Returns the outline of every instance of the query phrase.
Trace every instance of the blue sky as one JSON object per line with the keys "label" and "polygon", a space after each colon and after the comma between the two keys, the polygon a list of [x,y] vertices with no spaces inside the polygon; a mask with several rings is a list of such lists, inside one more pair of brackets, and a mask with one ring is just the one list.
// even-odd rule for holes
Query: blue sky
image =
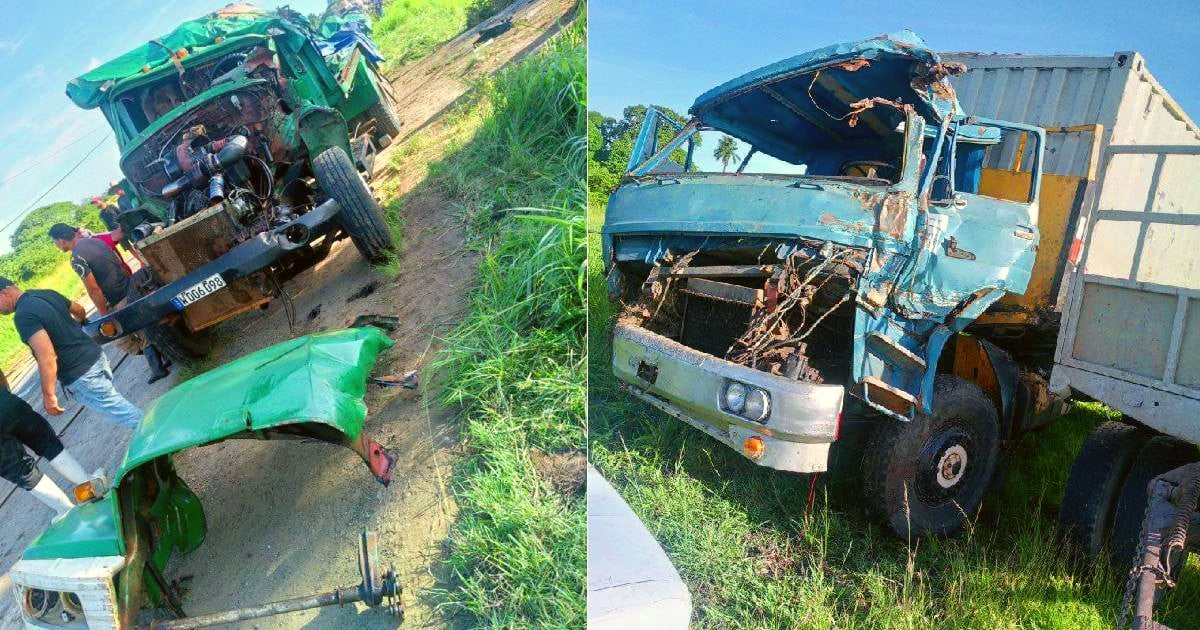
{"label": "blue sky", "polygon": [[[8,21],[0,39],[0,183],[0,226],[22,211],[99,143],[109,129],[98,110],[79,110],[65,97],[64,88],[69,80],[141,43],[171,31],[178,23],[229,4],[230,0],[132,0],[117,2],[66,1],[56,0],[26,4],[18,18]],[[66,200],[78,201],[104,189],[109,181],[120,177],[117,147],[110,137],[84,163],[37,205]],[[323,10],[326,0],[295,0],[279,2],[259,0],[256,4],[267,7],[285,4],[306,14]],[[15,225],[0,233],[0,252],[9,250],[8,236]]]}
{"label": "blue sky", "polygon": [[[1073,1],[1018,0],[984,3],[909,0],[903,3],[862,0],[856,2],[758,1],[753,2],[593,0],[589,1],[589,108],[616,117],[627,104],[660,104],[684,113],[699,93],[755,68],[824,45],[859,40],[909,27],[937,50],[1061,54],[1109,55],[1117,51],[1139,51],[1145,56],[1150,70],[1194,120],[1200,117],[1200,0],[1181,0],[1141,3],[1112,0]],[[699,152],[702,168],[719,168],[711,157],[715,136]]]}

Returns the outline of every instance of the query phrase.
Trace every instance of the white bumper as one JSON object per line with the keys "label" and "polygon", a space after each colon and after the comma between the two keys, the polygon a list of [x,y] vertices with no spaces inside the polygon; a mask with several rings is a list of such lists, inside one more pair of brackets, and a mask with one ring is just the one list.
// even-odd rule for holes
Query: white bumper
{"label": "white bumper", "polygon": [[[14,594],[26,627],[42,630],[60,630],[64,628],[87,628],[91,630],[103,630],[118,628],[118,611],[113,577],[124,566],[125,558],[118,556],[75,559],[31,560],[20,560],[12,568],[9,574],[13,584]],[[36,588],[50,591],[74,593],[79,598],[84,615],[69,624],[62,623],[57,610],[51,610],[44,622],[32,618],[23,610],[24,593],[27,588]]]}

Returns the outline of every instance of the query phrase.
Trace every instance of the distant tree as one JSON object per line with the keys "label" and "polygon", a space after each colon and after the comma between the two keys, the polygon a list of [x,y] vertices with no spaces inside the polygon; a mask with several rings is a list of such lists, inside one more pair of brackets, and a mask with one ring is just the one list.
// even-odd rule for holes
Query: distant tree
{"label": "distant tree", "polygon": [[105,229],[95,208],[85,203],[57,202],[35,209],[24,217],[10,237],[11,251],[0,257],[0,275],[24,282],[49,274],[66,259],[66,255],[56,249],[48,236],[49,227],[56,223],[85,227],[93,231],[101,231]]}
{"label": "distant tree", "polygon": [[726,172],[729,162],[737,162],[740,158],[738,152],[739,146],[736,140],[729,136],[722,136],[718,142],[713,155],[722,165],[722,172]]}

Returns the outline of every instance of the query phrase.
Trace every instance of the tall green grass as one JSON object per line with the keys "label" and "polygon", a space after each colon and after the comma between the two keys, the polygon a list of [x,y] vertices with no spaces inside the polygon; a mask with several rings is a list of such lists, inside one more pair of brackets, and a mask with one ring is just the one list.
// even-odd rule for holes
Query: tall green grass
{"label": "tall green grass", "polygon": [[464,30],[490,16],[508,4],[502,0],[495,2],[488,0],[392,0],[386,2],[381,17],[373,24],[373,37],[385,58],[385,70],[393,70],[427,55],[440,44],[453,38]]}
{"label": "tall green grass", "polygon": [[452,485],[461,512],[452,532],[448,562],[457,582],[439,594],[447,613],[469,615],[473,624],[506,627],[583,627],[586,521],[583,492],[560,493],[534,465],[538,452],[581,456],[585,443],[584,273],[585,244],[585,28],[581,18],[542,51],[482,84],[475,107],[483,119],[474,138],[446,161],[431,168],[431,177],[467,210],[473,246],[481,253],[477,284],[464,320],[449,336],[433,367],[445,381],[442,402],[463,408],[463,440],[469,451],[457,468]]}
{"label": "tall green grass", "polygon": [[[611,370],[611,334],[617,307],[607,298],[599,247],[606,197],[602,191],[593,191],[589,208],[589,457],[660,541],[693,594],[695,628],[1108,628],[1114,625],[1124,579],[1104,572],[1091,576],[1070,563],[1054,532],[1058,507],[1071,462],[1090,430],[1115,414],[1097,404],[1080,404],[1048,429],[1026,437],[1008,453],[1007,476],[1001,488],[985,498],[983,510],[963,535],[943,540],[929,540],[910,547],[865,517],[858,478],[825,478],[816,487],[816,501],[808,508],[812,477],[761,469],[701,432],[679,423],[622,392]],[[1162,606],[1160,620],[1174,627],[1195,627],[1200,615],[1200,565],[1194,558],[1178,589]]]}

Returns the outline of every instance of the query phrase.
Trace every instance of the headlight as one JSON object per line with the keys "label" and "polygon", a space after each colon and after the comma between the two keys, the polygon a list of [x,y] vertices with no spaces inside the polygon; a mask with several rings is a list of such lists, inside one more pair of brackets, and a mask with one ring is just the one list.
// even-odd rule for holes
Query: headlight
{"label": "headlight", "polygon": [[766,390],[735,381],[730,381],[726,384],[722,399],[722,405],[724,410],[752,421],[761,423],[766,421],[770,414],[770,394]]}
{"label": "headlight", "polygon": [[29,588],[24,591],[22,599],[22,605],[27,615],[36,619],[44,619],[49,611],[58,604],[59,597],[57,592],[34,588]]}
{"label": "headlight", "polygon": [[747,418],[754,421],[759,422],[765,421],[769,414],[770,410],[770,398],[766,391],[757,388],[751,389],[746,399],[744,410],[742,415]]}
{"label": "headlight", "polygon": [[738,382],[730,382],[726,387],[724,395],[724,402],[727,410],[740,415],[744,410],[746,402],[747,390],[746,386]]}

